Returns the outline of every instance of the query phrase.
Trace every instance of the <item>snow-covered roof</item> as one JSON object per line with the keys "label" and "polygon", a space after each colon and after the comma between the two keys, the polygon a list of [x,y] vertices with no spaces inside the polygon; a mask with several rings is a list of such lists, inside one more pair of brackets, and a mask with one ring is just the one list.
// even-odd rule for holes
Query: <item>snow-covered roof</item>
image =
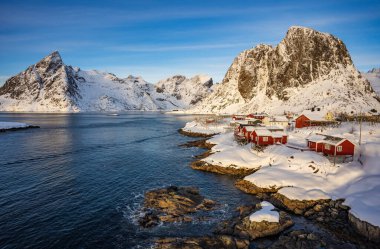
{"label": "snow-covered roof", "polygon": [[264,129],[256,129],[255,131],[258,136],[272,136],[272,132],[268,131],[270,130]]}
{"label": "snow-covered roof", "polygon": [[326,137],[324,135],[320,135],[314,134],[306,138],[308,141],[315,142],[322,142]]}
{"label": "snow-covered roof", "polygon": [[344,141],[348,139],[336,137],[329,137],[325,139],[324,138],[323,143],[328,144],[335,146],[338,145]]}
{"label": "snow-covered roof", "polygon": [[235,123],[243,125],[247,125],[248,124],[248,120],[238,120],[236,121],[235,122]]}
{"label": "snow-covered roof", "polygon": [[251,132],[255,130],[257,128],[254,126],[246,126],[243,128],[247,129],[245,130]]}
{"label": "snow-covered roof", "polygon": [[270,130],[276,130],[281,131],[279,130],[283,131],[285,129],[283,127],[273,126],[266,126],[263,128]]}
{"label": "snow-covered roof", "polygon": [[274,122],[288,122],[288,118],[285,116],[275,116],[269,121]]}
{"label": "snow-covered roof", "polygon": [[310,119],[310,120],[319,121],[326,121],[326,119],[324,117],[326,113],[322,111],[314,111],[306,110],[302,112],[300,116],[303,115]]}
{"label": "snow-covered roof", "polygon": [[282,136],[286,136],[288,135],[284,132],[278,131],[274,132],[271,133],[272,137],[279,138],[284,137]]}

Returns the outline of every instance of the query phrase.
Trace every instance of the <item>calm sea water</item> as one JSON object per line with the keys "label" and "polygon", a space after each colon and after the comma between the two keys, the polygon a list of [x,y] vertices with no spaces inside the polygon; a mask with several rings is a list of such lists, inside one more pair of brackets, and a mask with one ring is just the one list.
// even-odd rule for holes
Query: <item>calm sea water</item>
{"label": "calm sea water", "polygon": [[[144,248],[149,246],[155,238],[170,236],[193,236],[211,234],[213,228],[218,221],[229,217],[234,209],[239,205],[256,203],[254,197],[242,193],[234,188],[234,178],[192,170],[189,166],[193,156],[202,153],[200,148],[182,148],[177,145],[193,139],[179,135],[176,131],[193,117],[174,116],[156,113],[137,113],[132,112],[113,116],[97,114],[0,114],[0,121],[25,122],[41,126],[41,129],[34,129],[0,133],[0,248]],[[164,225],[151,229],[142,229],[136,224],[145,191],[169,185],[192,186],[199,187],[203,195],[220,203],[221,207],[212,214],[213,219],[193,223]]]}

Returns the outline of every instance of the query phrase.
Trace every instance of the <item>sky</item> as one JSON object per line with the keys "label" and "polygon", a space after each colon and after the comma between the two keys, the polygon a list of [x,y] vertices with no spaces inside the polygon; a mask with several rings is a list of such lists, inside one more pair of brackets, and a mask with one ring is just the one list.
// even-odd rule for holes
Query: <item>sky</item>
{"label": "sky", "polygon": [[113,1],[96,0],[88,1],[72,0],[58,1],[0,0],[0,86],[8,78],[24,70],[44,57],[54,51],[59,51],[65,64],[79,67],[84,70],[96,69],[113,73],[120,77],[125,77],[129,75],[141,76],[149,82],[155,83],[159,80],[178,74],[190,77],[196,74],[208,74],[217,82],[221,81],[234,58],[242,51],[253,47],[260,43],[276,45],[282,40],[290,26],[304,26],[335,35],[345,43],[357,68],[363,72],[375,67],[380,67],[380,1],[333,1],[302,1],[206,0],[136,0]]}

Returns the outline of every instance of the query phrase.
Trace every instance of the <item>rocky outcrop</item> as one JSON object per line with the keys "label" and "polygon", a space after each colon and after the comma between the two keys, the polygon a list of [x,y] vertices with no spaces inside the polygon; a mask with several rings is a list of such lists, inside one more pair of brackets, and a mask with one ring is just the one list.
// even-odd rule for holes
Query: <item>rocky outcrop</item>
{"label": "rocky outcrop", "polygon": [[221,235],[217,236],[209,236],[194,238],[167,238],[159,239],[155,242],[154,248],[159,249],[223,249],[221,248],[228,249],[249,249],[249,241],[232,237],[233,236]]}
{"label": "rocky outcrop", "polygon": [[214,201],[207,199],[200,195],[199,190],[193,187],[181,187],[171,186],[169,187],[150,191],[145,194],[144,206],[143,211],[144,215],[139,220],[139,224],[144,227],[150,227],[158,225],[161,222],[189,222],[193,220],[192,214],[198,211],[208,211],[213,209],[217,205]]}
{"label": "rocky outcrop", "polygon": [[179,129],[178,132],[183,135],[186,136],[192,137],[196,137],[209,138],[215,135],[217,135],[217,133],[211,134],[207,134],[194,132],[186,131],[182,129]]}
{"label": "rocky outcrop", "polygon": [[17,127],[13,128],[1,129],[0,127],[0,132],[14,131],[27,129],[31,129],[40,128],[39,126],[31,125],[27,125],[29,126],[21,127]]}
{"label": "rocky outcrop", "polygon": [[371,241],[376,242],[380,242],[380,228],[369,223],[361,220],[353,215],[350,211],[348,215],[348,216],[350,224],[351,224],[358,233],[364,236],[370,240]]}
{"label": "rocky outcrop", "polygon": [[261,208],[260,203],[255,206],[244,206],[237,208],[240,212],[238,216],[231,219],[223,222],[219,224],[215,231],[216,234],[224,234],[233,236],[244,239],[254,240],[260,238],[276,235],[280,233],[294,224],[290,216],[285,212],[279,210],[279,222],[270,222],[265,220],[258,222],[250,220],[250,214],[259,211]]}
{"label": "rocky outcrop", "polygon": [[[309,249],[332,248],[340,248],[353,249],[358,247],[350,243],[337,241],[329,236],[323,236],[317,232],[313,232],[304,230],[294,230],[280,236],[280,238],[267,248],[272,249],[305,249],[305,248]],[[366,248],[364,245],[362,248]]]}
{"label": "rocky outcrop", "polygon": [[260,44],[254,48],[243,51],[235,59],[228,70],[221,84],[216,87],[211,95],[206,98],[191,111],[197,113],[223,113],[266,112],[279,115],[285,111],[299,112],[317,106],[323,109],[334,111],[351,111],[359,112],[361,108],[366,111],[372,108],[379,109],[380,105],[370,84],[355,68],[345,45],[340,39],[330,34],[324,33],[306,27],[290,27],[284,39],[275,47]]}
{"label": "rocky outcrop", "polygon": [[277,192],[279,188],[262,188],[257,186],[251,182],[243,179],[242,180],[238,180],[235,184],[236,187],[244,192],[251,194],[258,195],[264,193],[275,193]]}
{"label": "rocky outcrop", "polygon": [[259,169],[257,168],[244,168],[233,165],[232,165],[225,167],[217,165],[210,164],[204,161],[200,160],[191,163],[191,167],[194,169],[209,172],[221,174],[226,175],[230,175],[237,176],[241,177],[249,175],[253,173]]}

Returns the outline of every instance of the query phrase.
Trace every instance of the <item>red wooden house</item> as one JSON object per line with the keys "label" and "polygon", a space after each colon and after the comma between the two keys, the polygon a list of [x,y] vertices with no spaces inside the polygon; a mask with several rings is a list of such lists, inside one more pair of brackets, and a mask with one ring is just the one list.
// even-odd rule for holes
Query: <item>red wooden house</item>
{"label": "red wooden house", "polygon": [[344,156],[348,155],[353,156],[354,154],[355,146],[352,142],[347,139],[338,137],[321,135],[315,135],[313,136],[308,138],[307,141],[307,146],[311,149],[317,152],[321,152],[325,155],[336,156]]}
{"label": "red wooden house", "polygon": [[255,129],[257,127],[253,126],[245,126],[242,128],[242,132],[244,135],[245,139],[249,142],[251,141],[251,134]]}
{"label": "red wooden house", "polygon": [[324,142],[323,149],[322,151],[324,155],[339,156],[345,155],[349,155],[353,156],[354,154],[355,145],[350,141],[346,139],[342,138],[331,137],[326,139]]}
{"label": "red wooden house", "polygon": [[277,143],[286,144],[287,142],[287,136],[285,133],[281,132],[272,132],[266,129],[260,128],[262,129],[255,129],[251,134],[251,139],[252,143],[253,143],[260,146],[272,145]]}
{"label": "red wooden house", "polygon": [[308,127],[312,126],[316,126],[327,125],[336,123],[336,121],[330,120],[326,120],[325,118],[326,114],[322,112],[317,111],[311,112],[313,111],[304,111],[302,114],[295,119],[295,127],[298,128]]}
{"label": "red wooden house", "polygon": [[244,115],[233,115],[232,118],[232,120],[245,120],[246,116]]}

